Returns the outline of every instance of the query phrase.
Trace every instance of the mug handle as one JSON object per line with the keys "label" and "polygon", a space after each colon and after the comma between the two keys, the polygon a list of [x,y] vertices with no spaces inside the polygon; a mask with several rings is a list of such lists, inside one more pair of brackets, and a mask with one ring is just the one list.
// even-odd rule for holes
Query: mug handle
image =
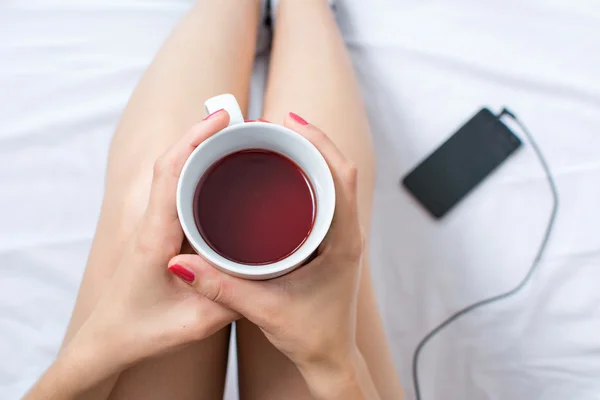
{"label": "mug handle", "polygon": [[223,109],[228,112],[230,117],[230,121],[228,126],[244,123],[244,118],[238,103],[235,97],[231,94],[223,94],[211,98],[207,100],[204,104],[206,114],[209,115],[221,109]]}

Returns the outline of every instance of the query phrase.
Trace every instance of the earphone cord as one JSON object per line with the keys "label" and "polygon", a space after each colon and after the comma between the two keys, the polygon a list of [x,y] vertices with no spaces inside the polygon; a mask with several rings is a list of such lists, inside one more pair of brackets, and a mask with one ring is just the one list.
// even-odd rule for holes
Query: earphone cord
{"label": "earphone cord", "polygon": [[501,113],[496,116],[499,120],[504,114],[513,119],[519,126],[525,134],[541,165],[545,173],[551,192],[553,200],[553,204],[544,235],[532,264],[527,273],[517,286],[506,292],[482,300],[472,304],[452,314],[428,333],[424,337],[418,344],[413,354],[412,365],[412,377],[416,400],[422,400],[418,375],[418,365],[419,357],[425,345],[436,335],[449,325],[463,316],[486,305],[506,299],[516,294],[523,289],[530,280],[537,268],[541,258],[546,248],[555,222],[559,204],[559,197],[554,178],[542,152],[533,137],[523,123],[508,109],[504,108]]}

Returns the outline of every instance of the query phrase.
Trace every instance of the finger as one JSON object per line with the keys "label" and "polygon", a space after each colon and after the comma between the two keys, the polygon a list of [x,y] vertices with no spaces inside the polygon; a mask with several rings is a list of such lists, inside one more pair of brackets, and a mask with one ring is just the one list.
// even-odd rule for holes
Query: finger
{"label": "finger", "polygon": [[169,270],[185,282],[193,287],[209,300],[227,307],[243,315],[255,324],[262,326],[268,315],[272,315],[277,304],[277,300],[268,282],[263,282],[246,280],[223,273],[212,266],[200,256],[184,254],[174,257],[169,263]]}
{"label": "finger", "polygon": [[340,242],[349,241],[356,235],[360,235],[360,227],[358,218],[357,189],[358,173],[353,163],[349,161],[325,133],[296,114],[291,113],[284,119],[284,125],[303,136],[315,146],[324,157],[332,173],[336,191],[336,209],[329,233],[323,244],[335,243],[337,247]]}
{"label": "finger", "polygon": [[343,171],[337,173],[334,177],[334,182],[336,189],[336,202],[334,216],[329,231],[322,244],[322,248],[332,247],[338,250],[345,250],[356,247],[362,247],[361,230],[358,209],[358,174],[355,167],[351,166]]}
{"label": "finger", "polygon": [[202,303],[196,311],[195,315],[197,319],[197,325],[202,326],[200,339],[205,338],[215,333],[235,321],[241,318],[241,314],[219,303],[213,302],[206,298],[204,298]]}
{"label": "finger", "polygon": [[149,205],[148,209],[152,215],[173,219],[177,219],[176,206],[176,190],[179,178],[185,163],[197,146],[213,135],[226,127],[229,121],[229,114],[224,110],[219,110],[191,128],[183,137],[157,160],[154,167],[154,172]]}
{"label": "finger", "polygon": [[295,113],[289,113],[284,120],[284,126],[298,133],[303,136],[315,146],[323,156],[332,170],[332,172],[342,170],[348,163],[348,161],[344,155],[330,139],[326,134],[315,126],[311,124]]}

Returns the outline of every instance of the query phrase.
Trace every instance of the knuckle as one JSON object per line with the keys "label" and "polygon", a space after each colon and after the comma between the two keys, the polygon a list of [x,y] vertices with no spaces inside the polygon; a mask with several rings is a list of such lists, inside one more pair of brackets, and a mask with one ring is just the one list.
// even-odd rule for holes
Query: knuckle
{"label": "knuckle", "polygon": [[160,176],[161,176],[165,168],[165,156],[163,155],[156,160],[153,167],[153,175],[155,179]]}
{"label": "knuckle", "polygon": [[343,168],[342,173],[342,178],[345,184],[352,189],[356,188],[357,183],[358,179],[358,170],[356,166],[353,162],[347,161]]}
{"label": "knuckle", "polygon": [[330,141],[330,139],[328,135],[322,130],[313,125],[309,129],[314,135],[316,140],[322,143],[326,143]]}
{"label": "knuckle", "polygon": [[228,300],[229,287],[225,281],[221,279],[209,279],[203,284],[204,290],[204,296],[208,299],[216,303],[224,303]]}
{"label": "knuckle", "polygon": [[286,327],[286,322],[290,319],[284,314],[291,309],[287,306],[294,303],[290,303],[286,294],[277,290],[270,292],[271,295],[261,296],[260,298],[256,299],[254,317],[255,321],[262,326],[268,327],[271,329],[282,329]]}
{"label": "knuckle", "polygon": [[351,238],[345,248],[344,254],[345,258],[349,261],[355,262],[361,260],[364,252],[365,244],[365,238],[362,232],[357,234],[351,235]]}
{"label": "knuckle", "polygon": [[268,329],[274,336],[283,337],[288,336],[288,332],[294,330],[293,326],[290,326],[289,318],[282,316],[281,313],[268,312],[263,309],[260,316],[257,321],[260,325]]}
{"label": "knuckle", "polygon": [[207,321],[211,320],[214,317],[207,307],[198,307],[192,318],[191,324],[196,327],[196,332],[199,337],[202,338],[206,335],[207,327]]}
{"label": "knuckle", "polygon": [[[329,335],[325,335],[322,331],[317,335],[311,335],[303,340],[302,347],[304,347],[302,352],[309,362],[321,362],[324,354],[329,354],[338,346],[339,340]],[[313,327],[310,331],[320,331],[318,327]]]}
{"label": "knuckle", "polygon": [[356,254],[361,259],[364,254],[366,246],[366,238],[365,234],[361,231],[360,235],[355,248]]}
{"label": "knuckle", "polygon": [[174,256],[180,253],[181,249],[181,242],[177,240],[174,238],[168,238],[161,246],[161,250],[162,254],[164,254],[169,258]]}
{"label": "knuckle", "polygon": [[353,243],[349,246],[348,253],[349,258],[353,260],[357,260],[361,258],[363,254],[364,248],[364,243],[363,239],[359,237],[358,239],[353,241]]}
{"label": "knuckle", "polygon": [[282,318],[282,315],[277,311],[280,309],[278,304],[273,301],[265,300],[260,305],[260,313],[263,321],[268,321],[275,326],[281,326],[285,325],[285,318]]}
{"label": "knuckle", "polygon": [[160,242],[159,238],[154,234],[150,232],[146,232],[142,230],[135,241],[135,246],[136,250],[139,254],[146,255],[152,254],[156,253],[158,248],[159,248]]}
{"label": "knuckle", "polygon": [[220,303],[227,303],[231,296],[230,297],[231,290],[231,286],[228,282],[228,280],[224,279],[226,280],[219,280],[215,290],[215,301],[216,301]]}
{"label": "knuckle", "polygon": [[164,176],[174,174],[174,164],[172,160],[166,155],[162,155],[155,161],[153,171],[154,175],[154,179],[156,179]]}
{"label": "knuckle", "polygon": [[181,249],[181,240],[175,235],[168,234],[162,227],[162,223],[156,218],[149,218],[149,221],[141,225],[135,242],[137,253],[145,255],[154,255],[162,257],[172,257],[178,254]]}

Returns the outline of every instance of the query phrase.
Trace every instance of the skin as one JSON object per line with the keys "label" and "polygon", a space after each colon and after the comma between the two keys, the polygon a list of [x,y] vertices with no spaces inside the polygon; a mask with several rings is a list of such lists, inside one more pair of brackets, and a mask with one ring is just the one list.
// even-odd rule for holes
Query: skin
{"label": "skin", "polygon": [[[182,138],[183,134],[203,117],[202,104],[210,97],[224,93],[234,94],[244,111],[247,107],[250,81],[255,52],[256,29],[260,22],[260,0],[196,0],[188,13],[175,27],[138,84],[130,99],[115,133],[110,148],[102,209],[80,289],[60,355],[66,352],[106,296],[124,260],[146,229],[146,222],[156,160]],[[365,233],[369,233],[374,182],[374,160],[367,117],[349,55],[332,14],[325,0],[279,0],[264,103],[264,117],[270,121],[283,124],[290,110],[294,110],[326,132],[329,138],[358,169],[357,207],[361,226]],[[222,399],[230,338],[230,323],[201,341],[197,339],[151,357],[143,357],[88,390],[86,400],[157,399],[174,398],[179,400]],[[312,396],[301,371],[289,358],[270,342],[262,328],[247,318],[236,320],[239,392],[242,400],[305,400]],[[368,238],[362,258],[356,305],[356,343],[382,399],[402,399],[402,391],[392,361],[375,297],[368,260]],[[169,248],[169,255],[193,252],[183,240]],[[164,246],[156,242],[145,251]]]}
{"label": "skin", "polygon": [[[299,370],[313,398],[327,400],[380,399],[356,340],[356,307],[364,244],[359,221],[357,202],[357,170],[319,129],[296,118],[286,117],[285,125],[311,141],[323,154],[332,172],[336,190],[336,209],[331,228],[313,261],[288,275],[269,281],[255,282],[232,277],[217,270],[198,255],[177,255],[184,236],[176,212],[176,188],[180,173],[187,158],[200,143],[227,125],[230,116],[222,110],[196,126],[168,151],[156,161],[149,203],[138,230],[128,245],[109,285],[89,317],[45,374],[24,399],[28,400],[47,399],[85,399],[89,391],[140,361],[167,354],[195,341],[202,340],[243,316],[257,325],[272,345],[288,357]],[[186,280],[180,279],[182,270],[186,271]]]}
{"label": "skin", "polygon": [[[374,380],[381,399],[398,400],[403,398],[402,389],[392,361],[391,354],[376,300],[368,254],[375,179],[375,169],[370,127],[351,58],[332,12],[325,0],[279,0],[264,103],[264,118],[275,123],[286,123],[289,111],[293,111],[323,130],[340,151],[358,169],[357,204],[360,224],[366,238],[359,282],[356,315],[356,342]],[[269,342],[262,330],[250,321],[243,319],[236,323],[239,385],[241,400],[305,400],[311,398],[301,373],[290,360]],[[338,15],[344,17],[344,1],[338,1]]]}

